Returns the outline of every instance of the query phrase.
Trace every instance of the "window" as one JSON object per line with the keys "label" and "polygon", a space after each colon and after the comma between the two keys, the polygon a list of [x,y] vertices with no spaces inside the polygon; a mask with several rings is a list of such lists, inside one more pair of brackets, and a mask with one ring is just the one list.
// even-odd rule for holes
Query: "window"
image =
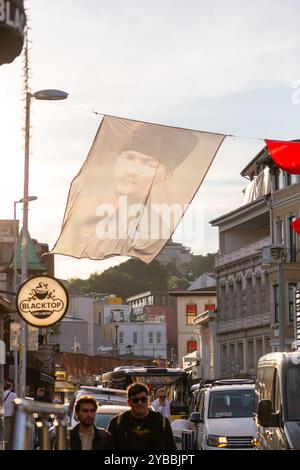
{"label": "window", "polygon": [[248,351],[247,355],[248,363],[248,369],[253,369],[254,367],[254,346],[253,341],[248,341]]}
{"label": "window", "polygon": [[204,419],[204,414],[205,410],[204,406],[205,402],[205,394],[203,391],[200,396],[199,407],[200,418]]}
{"label": "window", "polygon": [[252,277],[248,277],[246,281],[246,290],[247,308],[247,312],[250,314],[252,314],[253,308],[253,300],[252,295],[253,291],[252,282]]}
{"label": "window", "polygon": [[137,344],[138,338],[138,332],[133,332],[133,344]]}
{"label": "window", "polygon": [[284,172],[279,169],[277,169],[274,175],[274,191],[281,189],[284,187]]}
{"label": "window", "polygon": [[153,344],[153,332],[149,332],[148,334],[149,344]]}
{"label": "window", "polygon": [[197,342],[194,340],[190,340],[188,341],[187,342],[187,354],[189,354],[197,350]]}
{"label": "window", "polygon": [[283,244],[283,221],[280,219],[279,218],[276,222],[276,240],[278,244]]}
{"label": "window", "polygon": [[296,233],[293,229],[291,225],[291,224],[296,218],[294,215],[289,217],[289,238],[290,258],[290,262],[295,262],[297,261],[296,256]]}
{"label": "window", "polygon": [[274,308],[274,322],[277,323],[278,323],[279,319],[279,285],[277,284],[276,283],[273,287]]}
{"label": "window", "polygon": [[274,385],[273,383],[274,388],[273,407],[273,413],[278,413],[280,410],[280,387],[279,376],[279,372],[276,368],[274,371]]}
{"label": "window", "polygon": [[193,325],[193,320],[197,315],[197,305],[195,304],[189,304],[187,305],[186,306],[186,324],[189,325]]}
{"label": "window", "polygon": [[226,364],[227,350],[227,346],[226,344],[222,344],[220,350],[220,355],[221,371],[224,372],[226,371]]}
{"label": "window", "polygon": [[162,333],[160,332],[156,332],[156,341],[159,345],[161,342]]}
{"label": "window", "polygon": [[292,323],[293,323],[294,319],[294,307],[295,309],[294,302],[294,293],[297,286],[297,284],[295,283],[289,283],[288,286],[288,290],[289,308],[289,322]]}
{"label": "window", "polygon": [[125,332],[121,331],[119,333],[119,344],[123,344],[124,342],[124,333]]}
{"label": "window", "polygon": [[235,358],[235,345],[234,343],[230,343],[229,348],[229,357],[231,358]]}
{"label": "window", "polygon": [[239,342],[237,346],[239,362],[240,362],[240,369],[243,370],[244,368],[244,347],[242,342]]}
{"label": "window", "polygon": [[215,308],[215,304],[205,304],[205,306],[204,310],[207,311],[215,311],[216,307]]}
{"label": "window", "polygon": [[263,348],[262,339],[260,338],[256,340],[256,363],[257,363],[260,357],[263,356]]}
{"label": "window", "polygon": [[242,299],[243,295],[242,288],[242,280],[240,279],[238,280],[237,281],[236,287],[237,293],[237,308],[238,316],[240,316],[242,315],[243,307]]}
{"label": "window", "polygon": [[257,276],[256,281],[255,287],[256,295],[256,312],[257,314],[261,314],[262,312],[261,291],[262,290],[261,283],[261,278],[258,278]]}
{"label": "window", "polygon": [[299,180],[298,175],[292,174],[290,174],[291,180],[291,184],[295,184],[295,183],[299,182]]}
{"label": "window", "polygon": [[232,386],[232,390],[227,390],[222,391],[216,390],[215,386],[215,390],[211,391],[210,396],[209,405],[208,418],[220,418],[218,419],[227,418],[238,418],[253,417],[254,405],[255,398],[253,389],[235,390]]}

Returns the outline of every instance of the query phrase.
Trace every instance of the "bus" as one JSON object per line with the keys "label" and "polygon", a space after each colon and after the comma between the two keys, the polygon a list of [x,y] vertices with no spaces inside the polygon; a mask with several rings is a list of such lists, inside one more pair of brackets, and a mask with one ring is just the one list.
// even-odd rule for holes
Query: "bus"
{"label": "bus", "polygon": [[129,366],[125,366],[114,368],[114,371],[103,373],[102,378],[102,386],[107,388],[120,389],[125,390],[131,384],[137,382],[145,383],[149,387],[151,395],[151,401],[155,400],[155,391],[162,386],[166,389],[166,397],[170,402],[170,407],[172,420],[186,416],[188,411],[188,406],[190,386],[190,382],[188,374],[182,369],[178,368],[141,367]]}

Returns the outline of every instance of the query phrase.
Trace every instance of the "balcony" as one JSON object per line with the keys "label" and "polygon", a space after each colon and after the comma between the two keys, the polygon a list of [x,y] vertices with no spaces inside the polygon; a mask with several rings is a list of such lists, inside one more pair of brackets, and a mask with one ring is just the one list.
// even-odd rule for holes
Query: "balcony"
{"label": "balcony", "polygon": [[232,331],[242,330],[255,327],[269,325],[270,323],[270,312],[266,312],[262,314],[256,314],[252,316],[247,316],[225,321],[217,321],[217,333],[223,333],[227,332]]}
{"label": "balcony", "polygon": [[234,250],[228,252],[218,256],[216,256],[215,261],[215,269],[225,265],[234,263],[244,258],[252,257],[258,254],[261,250],[263,246],[270,245],[270,238],[266,238],[253,243],[249,244]]}

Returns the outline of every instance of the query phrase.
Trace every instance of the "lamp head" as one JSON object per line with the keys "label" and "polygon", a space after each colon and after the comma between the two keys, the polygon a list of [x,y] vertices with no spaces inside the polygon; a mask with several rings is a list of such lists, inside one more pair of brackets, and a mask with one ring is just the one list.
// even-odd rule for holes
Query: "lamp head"
{"label": "lamp head", "polygon": [[41,90],[31,94],[31,97],[34,97],[35,99],[42,100],[62,100],[67,99],[68,95],[69,94],[61,90],[51,89],[44,89],[46,90]]}

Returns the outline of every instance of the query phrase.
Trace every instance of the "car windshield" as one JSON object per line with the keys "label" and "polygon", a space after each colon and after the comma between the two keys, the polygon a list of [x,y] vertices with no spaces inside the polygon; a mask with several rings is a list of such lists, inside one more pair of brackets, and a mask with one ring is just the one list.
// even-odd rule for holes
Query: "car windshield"
{"label": "car windshield", "polygon": [[211,392],[210,397],[209,407],[208,418],[231,418],[252,417],[254,409],[254,390],[250,389],[244,389],[242,390],[222,390]]}
{"label": "car windshield", "polygon": [[94,423],[97,427],[106,429],[108,427],[110,420],[117,414],[111,414],[97,413],[96,416],[95,421]]}
{"label": "car windshield", "polygon": [[294,364],[290,362],[287,369],[286,380],[287,389],[287,393],[288,397],[287,402],[288,420],[293,421],[300,421],[300,364]]}

